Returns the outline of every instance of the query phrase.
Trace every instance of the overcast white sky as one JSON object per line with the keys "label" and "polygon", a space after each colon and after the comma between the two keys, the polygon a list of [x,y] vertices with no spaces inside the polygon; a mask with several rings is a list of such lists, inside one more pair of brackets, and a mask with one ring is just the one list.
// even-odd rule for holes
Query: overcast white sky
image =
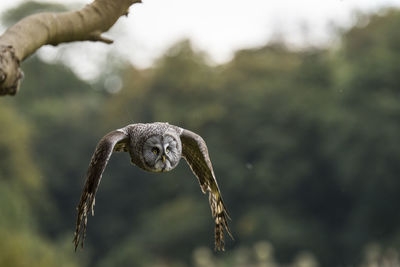
{"label": "overcast white sky", "polygon": [[[143,4],[136,4],[131,7],[129,18],[122,17],[107,36],[112,37],[115,41],[111,48],[101,44],[84,44],[82,50],[97,51],[95,57],[88,52],[83,54],[88,57],[88,62],[98,57],[98,52],[116,50],[135,65],[143,67],[149,66],[153,60],[160,56],[166,49],[179,40],[187,37],[191,39],[196,48],[207,51],[213,60],[219,63],[229,60],[235,50],[248,47],[256,47],[279,35],[289,42],[297,44],[305,43],[312,44],[328,43],[332,37],[332,23],[342,26],[350,25],[354,19],[353,10],[372,11],[382,7],[393,6],[400,7],[400,0],[255,0],[143,0]],[[0,12],[18,4],[24,0],[1,0]],[[76,3],[82,5],[92,2],[89,0],[71,0],[55,1],[47,0],[46,2]],[[44,57],[51,58],[55,53],[51,48],[41,52]]]}

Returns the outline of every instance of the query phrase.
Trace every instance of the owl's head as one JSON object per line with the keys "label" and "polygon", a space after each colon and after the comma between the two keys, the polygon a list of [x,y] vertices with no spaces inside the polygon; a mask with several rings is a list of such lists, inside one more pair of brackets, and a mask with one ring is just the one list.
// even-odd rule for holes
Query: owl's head
{"label": "owl's head", "polygon": [[145,142],[143,146],[143,157],[145,165],[149,171],[158,172],[166,172],[171,170],[177,166],[180,160],[182,151],[182,147],[180,138],[174,135],[165,134],[163,135],[153,135],[148,138]]}

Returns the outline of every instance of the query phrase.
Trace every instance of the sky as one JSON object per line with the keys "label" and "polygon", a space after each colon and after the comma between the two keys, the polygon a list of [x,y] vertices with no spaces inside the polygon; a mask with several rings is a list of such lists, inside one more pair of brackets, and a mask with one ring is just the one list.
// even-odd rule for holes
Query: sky
{"label": "sky", "polygon": [[[250,0],[143,0],[143,4],[136,4],[132,6],[128,17],[121,17],[115,25],[105,36],[110,37],[115,41],[113,45],[86,43],[70,45],[72,49],[64,49],[63,60],[73,64],[78,60],[82,61],[82,56],[73,58],[77,50],[85,57],[88,64],[85,68],[88,72],[79,74],[88,80],[95,75],[95,68],[100,64],[99,53],[115,53],[139,67],[148,67],[170,47],[176,42],[185,38],[191,39],[195,49],[206,51],[214,63],[222,63],[231,59],[235,51],[239,49],[258,47],[265,44],[270,40],[283,39],[293,46],[316,45],[328,45],[335,40],[334,29],[338,27],[349,27],[355,20],[355,11],[370,12],[389,6],[400,7],[400,0]],[[40,50],[39,54],[44,60],[52,61],[59,56],[59,48],[47,47]],[[0,12],[24,2],[22,0],[1,0]],[[91,2],[90,0],[46,0],[46,2],[70,3],[80,7]]]}

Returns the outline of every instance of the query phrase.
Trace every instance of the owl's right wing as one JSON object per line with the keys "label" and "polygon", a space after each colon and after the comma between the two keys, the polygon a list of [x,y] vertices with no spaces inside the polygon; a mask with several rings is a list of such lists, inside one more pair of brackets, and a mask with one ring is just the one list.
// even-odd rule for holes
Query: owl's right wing
{"label": "owl's right wing", "polygon": [[83,246],[87,224],[87,218],[90,211],[94,216],[95,195],[97,191],[103,172],[113,151],[119,152],[120,151],[127,151],[129,139],[128,135],[123,128],[119,130],[116,130],[109,133],[100,140],[91,159],[91,160],[86,177],[86,181],[77,210],[78,211],[74,239],[75,251],[81,241],[82,248]]}

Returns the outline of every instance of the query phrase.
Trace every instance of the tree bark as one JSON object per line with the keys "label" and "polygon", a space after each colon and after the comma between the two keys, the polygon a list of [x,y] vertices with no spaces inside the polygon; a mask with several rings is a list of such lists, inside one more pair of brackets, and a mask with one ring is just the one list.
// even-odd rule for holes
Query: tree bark
{"label": "tree bark", "polygon": [[18,91],[23,74],[20,68],[20,62],[32,54],[39,48],[44,45],[48,44],[56,46],[60,43],[78,41],[99,41],[112,44],[112,40],[103,37],[101,34],[106,31],[117,21],[120,16],[128,14],[128,9],[132,4],[141,2],[141,0],[96,0],[80,10],[72,12],[52,13],[40,13],[29,16],[21,20],[6,30],[4,34],[0,36],[0,95],[15,95]]}

